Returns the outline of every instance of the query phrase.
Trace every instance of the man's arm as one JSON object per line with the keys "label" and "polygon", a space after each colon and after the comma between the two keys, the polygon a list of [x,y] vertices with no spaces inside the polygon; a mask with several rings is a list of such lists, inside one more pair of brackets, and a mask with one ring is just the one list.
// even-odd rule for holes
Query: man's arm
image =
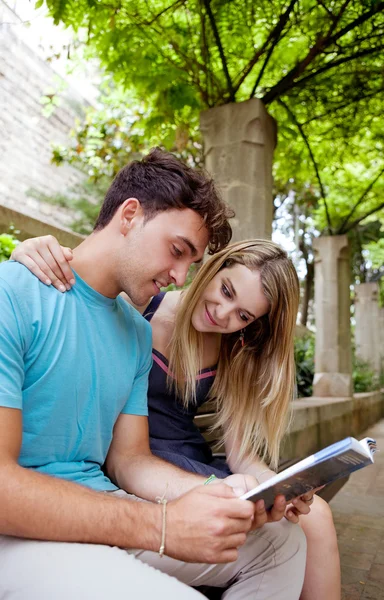
{"label": "man's arm", "polygon": [[[0,534],[26,538],[57,541],[95,543],[123,547],[139,548],[158,551],[161,538],[161,506],[148,502],[137,502],[115,497],[109,493],[95,492],[79,485],[35,472],[19,466],[17,462],[22,436],[22,416],[20,410],[0,407]],[[233,492],[227,485],[200,487],[167,505],[166,552],[169,556],[192,562],[229,562],[237,559],[238,547],[244,543],[253,519],[252,503],[236,499]]]}
{"label": "man's arm", "polygon": [[148,419],[143,416],[121,414],[115,424],[112,443],[106,461],[106,466],[108,475],[118,487],[128,492],[151,501],[155,501],[157,497],[164,495],[168,500],[176,498],[197,486],[203,484],[206,478],[199,475],[187,472],[153,455],[149,446]]}
{"label": "man's arm", "polygon": [[48,540],[85,542],[150,549],[156,550],[161,535],[159,507],[153,504],[129,502],[106,493],[95,492],[82,486],[56,478],[50,477],[19,466],[17,462],[21,446],[22,428],[22,414],[20,410],[0,407],[0,534]]}

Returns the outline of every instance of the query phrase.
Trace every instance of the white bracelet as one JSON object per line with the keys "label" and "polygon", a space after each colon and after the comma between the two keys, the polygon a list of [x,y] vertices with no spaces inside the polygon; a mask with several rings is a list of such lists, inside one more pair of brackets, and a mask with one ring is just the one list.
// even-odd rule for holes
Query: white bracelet
{"label": "white bracelet", "polygon": [[165,545],[166,523],[166,515],[167,499],[163,498],[158,500],[158,503],[162,505],[162,525],[161,540],[160,547],[158,552],[160,557],[162,558],[164,554],[165,549]]}

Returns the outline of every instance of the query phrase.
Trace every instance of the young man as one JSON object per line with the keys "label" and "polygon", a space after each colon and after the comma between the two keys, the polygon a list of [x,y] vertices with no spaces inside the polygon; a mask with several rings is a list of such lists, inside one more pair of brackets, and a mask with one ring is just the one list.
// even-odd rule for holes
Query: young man
{"label": "young man", "polygon": [[[224,483],[203,486],[204,478],[184,472],[153,456],[149,450],[146,400],[147,378],[151,363],[151,327],[131,306],[116,296],[124,290],[138,306],[169,284],[183,285],[190,264],[201,259],[207,245],[212,252],[229,242],[230,234],[226,210],[209,179],[178,162],[172,155],[155,150],[140,162],[131,163],[118,174],[107,194],[93,233],[74,252],[73,267],[78,284],[66,295],[42,284],[22,266],[11,262],[0,266],[0,535],[0,598],[37,600],[123,597],[192,598],[200,595],[187,585],[230,586],[226,598],[298,598],[304,575],[306,542],[300,528],[282,519],[286,502],[276,502],[268,519],[273,522],[260,529],[268,518],[263,508],[238,499],[233,488],[255,485],[251,477],[248,482],[234,475]],[[105,462],[109,478],[100,470]],[[164,497],[170,502],[166,505],[156,502]]]}

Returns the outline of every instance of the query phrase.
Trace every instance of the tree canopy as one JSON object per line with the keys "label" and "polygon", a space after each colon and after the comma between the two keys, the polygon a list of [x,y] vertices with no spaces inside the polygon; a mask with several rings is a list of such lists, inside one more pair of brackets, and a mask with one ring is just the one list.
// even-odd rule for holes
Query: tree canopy
{"label": "tree canopy", "polygon": [[155,98],[158,106],[177,110],[187,104],[201,109],[256,97],[268,105],[282,97],[289,98],[301,107],[299,116],[314,120],[322,114],[325,99],[328,105],[328,113],[339,110],[348,102],[357,102],[380,93],[383,88],[379,56],[383,49],[384,21],[384,2],[379,0],[249,0],[107,0],[46,0],[55,22],[87,31],[87,45],[97,54],[106,70],[110,71],[127,88],[131,87]]}
{"label": "tree canopy", "polygon": [[382,59],[384,46],[384,1],[374,0],[169,0],[46,0],[50,12],[56,23],[61,22],[79,32],[89,56],[97,56],[106,72],[111,73],[120,91],[120,109],[124,104],[125,91],[128,113],[133,97],[144,106],[141,116],[128,130],[131,146],[140,147],[138,131],[147,136],[164,140],[165,146],[197,153],[195,144],[199,112],[203,109],[256,97],[260,99],[277,120],[279,135],[275,169],[278,179],[288,181],[294,173],[295,181],[311,183],[317,188],[320,205],[317,213],[320,229],[332,233],[343,233],[382,208],[376,186],[382,185],[383,154],[382,115],[384,111],[384,72]]}

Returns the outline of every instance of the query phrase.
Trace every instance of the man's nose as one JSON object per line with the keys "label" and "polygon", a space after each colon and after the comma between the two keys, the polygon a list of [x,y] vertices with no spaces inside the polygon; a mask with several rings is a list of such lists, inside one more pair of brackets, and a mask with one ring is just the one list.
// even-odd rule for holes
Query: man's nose
{"label": "man's nose", "polygon": [[172,280],[172,281],[177,287],[181,287],[185,284],[190,265],[189,263],[187,264],[180,264],[173,268],[170,272],[170,276]]}

